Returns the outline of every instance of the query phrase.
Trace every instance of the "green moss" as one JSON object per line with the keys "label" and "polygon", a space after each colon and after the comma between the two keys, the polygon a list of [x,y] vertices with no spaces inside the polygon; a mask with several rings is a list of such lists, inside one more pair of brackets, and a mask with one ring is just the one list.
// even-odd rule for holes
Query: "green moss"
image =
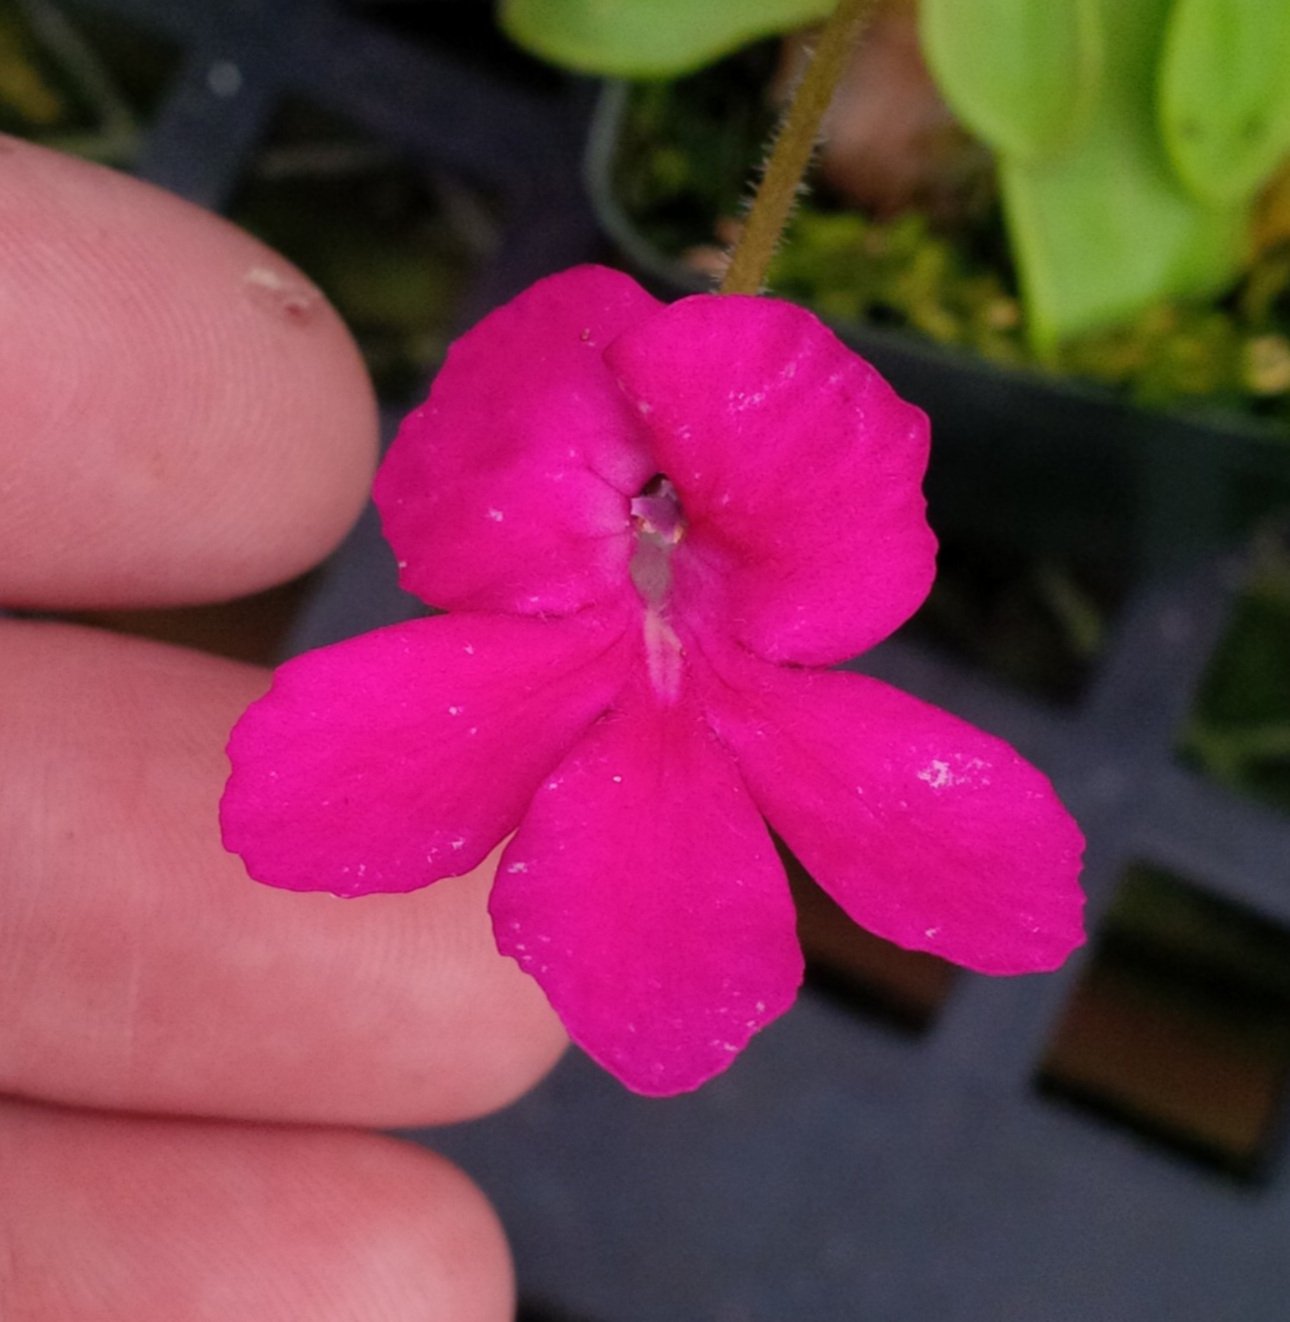
{"label": "green moss", "polygon": [[[770,274],[773,291],[812,307],[834,323],[868,322],[908,329],[940,345],[963,349],[996,363],[1082,377],[1116,388],[1139,403],[1165,407],[1205,400],[1290,427],[1290,233],[1266,243],[1239,281],[1216,304],[1159,304],[1124,326],[1071,339],[1041,359],[1028,343],[1015,274],[1007,258],[998,198],[980,209],[954,234],[940,233],[924,215],[906,214],[884,222],[867,217],[818,192],[804,199]],[[739,213],[749,161],[757,159],[774,118],[764,93],[771,53],[752,51],[694,78],[633,89],[614,171],[618,195],[648,241],[673,258],[720,242]]]}

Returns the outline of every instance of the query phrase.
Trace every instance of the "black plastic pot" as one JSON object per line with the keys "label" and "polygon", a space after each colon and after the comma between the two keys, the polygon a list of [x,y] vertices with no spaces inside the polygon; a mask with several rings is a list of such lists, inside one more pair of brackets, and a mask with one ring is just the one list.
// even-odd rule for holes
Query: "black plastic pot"
{"label": "black plastic pot", "polygon": [[[1039,554],[1075,553],[1092,560],[1129,558],[1139,570],[1167,569],[1231,541],[1262,519],[1290,510],[1290,436],[1284,430],[1214,409],[1187,413],[1149,410],[1121,399],[1108,389],[1034,371],[1010,370],[901,332],[860,324],[836,325],[838,333],[878,367],[902,395],[926,409],[933,421],[934,452],[927,490],[936,526],[990,537]],[[613,185],[628,94],[627,84],[610,83],[603,90],[586,156],[587,183],[603,227],[646,283],[673,296],[707,288],[694,272],[653,246],[620,204]]]}

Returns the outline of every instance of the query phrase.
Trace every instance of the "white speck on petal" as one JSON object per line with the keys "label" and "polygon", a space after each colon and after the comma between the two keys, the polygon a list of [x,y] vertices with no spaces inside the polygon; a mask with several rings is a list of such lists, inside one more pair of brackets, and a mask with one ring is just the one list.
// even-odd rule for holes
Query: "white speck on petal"
{"label": "white speck on petal", "polygon": [[916,774],[918,779],[929,785],[931,789],[937,791],[975,782],[988,783],[985,778],[977,774],[986,766],[980,758],[973,758],[964,762],[960,770],[956,772],[946,760],[934,759],[925,767]]}
{"label": "white speck on petal", "polygon": [[461,714],[462,708],[459,706],[454,705],[447,708],[448,714],[453,716],[457,716]]}
{"label": "white speck on petal", "polygon": [[940,934],[941,928],[939,927],[932,927],[925,930],[925,937],[929,939],[933,939]]}
{"label": "white speck on petal", "polygon": [[934,790],[939,790],[956,783],[948,763],[942,760],[934,759],[925,767],[917,773],[917,778],[927,784]]}
{"label": "white speck on petal", "polygon": [[652,406],[646,400],[639,400],[637,403],[637,408],[642,415],[648,415],[653,411]]}
{"label": "white speck on petal", "polygon": [[466,643],[463,649],[466,654],[473,655],[475,652],[474,644]]}
{"label": "white speck on petal", "polygon": [[457,851],[464,847],[465,842],[463,838],[457,837],[450,842],[452,850]]}
{"label": "white speck on petal", "polygon": [[612,776],[613,783],[617,784],[622,782],[622,776],[617,774]]}
{"label": "white speck on petal", "polygon": [[515,862],[508,865],[507,870],[508,874],[526,873],[528,870],[528,866],[526,862]]}
{"label": "white speck on petal", "polygon": [[490,507],[487,511],[488,518],[495,522],[501,522],[504,518],[504,512],[498,509]]}

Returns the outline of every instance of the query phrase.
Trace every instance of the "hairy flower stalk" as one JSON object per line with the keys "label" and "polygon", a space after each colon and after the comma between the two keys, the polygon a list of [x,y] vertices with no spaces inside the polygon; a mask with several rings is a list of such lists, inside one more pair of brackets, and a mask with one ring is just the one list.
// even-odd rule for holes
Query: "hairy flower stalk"
{"label": "hairy flower stalk", "polygon": [[758,294],[764,288],[767,272],[787,223],[820,134],[821,124],[843,71],[873,9],[875,0],[841,0],[820,33],[811,59],[793,95],[784,118],[778,130],[758,188],[719,290],[725,294]]}

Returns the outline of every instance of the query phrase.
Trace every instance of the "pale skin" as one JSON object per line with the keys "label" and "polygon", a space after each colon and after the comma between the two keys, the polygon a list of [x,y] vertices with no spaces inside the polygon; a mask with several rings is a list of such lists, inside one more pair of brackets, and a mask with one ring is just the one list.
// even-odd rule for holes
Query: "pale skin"
{"label": "pale skin", "polygon": [[[262,888],[220,846],[216,817],[228,727],[269,680],[262,670],[75,624],[0,621],[0,1132],[0,1314],[9,1322],[180,1322],[196,1319],[504,1322],[514,1309],[506,1241],[483,1195],[449,1163],[363,1129],[453,1121],[498,1108],[534,1084],[560,1055],[564,1036],[534,984],[494,950],[484,905],[492,867],[408,896],[347,901]],[[362,507],[375,458],[375,413],[369,384],[345,329],[305,279],[280,258],[226,224],[126,178],[0,136],[0,605],[42,611],[155,606],[229,598],[287,579],[327,555]]]}

